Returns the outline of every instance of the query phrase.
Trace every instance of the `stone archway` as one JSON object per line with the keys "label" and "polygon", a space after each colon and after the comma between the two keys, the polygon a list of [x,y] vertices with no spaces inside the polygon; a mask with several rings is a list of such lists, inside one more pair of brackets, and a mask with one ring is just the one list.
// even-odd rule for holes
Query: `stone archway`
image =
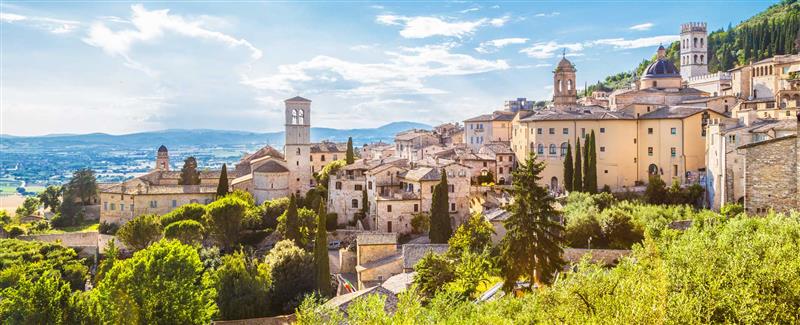
{"label": "stone archway", "polygon": [[658,166],[654,164],[650,164],[648,168],[648,174],[652,176],[659,175],[659,170]]}
{"label": "stone archway", "polygon": [[550,189],[554,191],[558,189],[558,178],[554,176],[551,178],[550,185]]}

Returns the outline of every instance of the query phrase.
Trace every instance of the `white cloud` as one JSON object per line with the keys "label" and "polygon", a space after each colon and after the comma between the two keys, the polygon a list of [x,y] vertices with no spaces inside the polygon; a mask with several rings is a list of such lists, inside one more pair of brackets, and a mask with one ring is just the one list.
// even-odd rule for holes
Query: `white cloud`
{"label": "white cloud", "polygon": [[539,13],[534,16],[536,17],[554,17],[560,15],[560,12],[551,12],[549,13]]}
{"label": "white cloud", "polygon": [[472,7],[474,8],[469,8],[464,10],[458,11],[463,14],[464,13],[475,12],[481,10],[478,8]]}
{"label": "white cloud", "polygon": [[492,19],[484,18],[472,21],[449,21],[439,17],[421,16],[410,17],[406,16],[390,15],[378,15],[375,21],[381,24],[392,26],[403,26],[399,34],[405,38],[425,38],[434,36],[463,37],[473,34],[479,27],[487,25],[498,27],[502,26],[511,18],[507,16]]}
{"label": "white cloud", "polygon": [[535,43],[530,47],[520,50],[520,53],[523,53],[532,58],[541,59],[546,59],[554,57],[562,50],[566,49],[569,53],[568,56],[581,56],[580,51],[584,50],[584,44],[580,43],[558,43],[554,41],[547,42],[543,42]]}
{"label": "white cloud", "polygon": [[654,25],[653,23],[652,23],[649,22],[645,23],[634,25],[628,28],[631,30],[644,31],[650,30]]}
{"label": "white cloud", "polygon": [[389,61],[382,63],[359,63],[323,55],[294,64],[282,65],[278,67],[278,72],[265,77],[251,78],[244,76],[243,83],[258,89],[288,93],[304,90],[326,91],[344,96],[371,96],[385,94],[442,94],[446,91],[425,86],[425,79],[442,76],[459,76],[508,69],[508,63],[503,60],[481,60],[468,55],[449,52],[451,47],[439,45],[411,48],[402,48],[396,52],[386,52]]}
{"label": "white cloud", "polygon": [[493,53],[506,46],[514,44],[524,44],[529,40],[526,38],[504,38],[502,39],[498,39],[482,42],[475,50],[481,53]]}
{"label": "white cloud", "polygon": [[656,36],[627,40],[623,38],[601,39],[593,41],[591,44],[598,45],[610,45],[620,49],[631,49],[655,46],[661,44],[668,44],[679,39],[679,35],[664,35],[660,36]]}
{"label": "white cloud", "polygon": [[46,17],[32,17],[11,13],[2,12],[4,13],[0,13],[0,23],[21,24],[47,31],[54,34],[65,34],[73,32],[82,24],[78,21],[58,19]]}
{"label": "white cloud", "polygon": [[[208,17],[203,17],[193,20],[187,19],[181,16],[170,14],[168,9],[158,10],[147,10],[141,4],[131,6],[132,16],[130,22],[135,28],[131,29],[112,30],[102,22],[96,22],[91,25],[88,36],[83,39],[85,43],[102,49],[110,55],[123,57],[131,67],[153,74],[149,69],[132,59],[129,55],[132,46],[139,43],[147,43],[162,39],[168,32],[188,37],[216,41],[231,47],[242,47],[250,51],[250,57],[255,60],[262,57],[262,52],[248,41],[244,39],[239,39],[223,33],[203,28],[211,22]],[[216,24],[220,24],[217,19]]]}

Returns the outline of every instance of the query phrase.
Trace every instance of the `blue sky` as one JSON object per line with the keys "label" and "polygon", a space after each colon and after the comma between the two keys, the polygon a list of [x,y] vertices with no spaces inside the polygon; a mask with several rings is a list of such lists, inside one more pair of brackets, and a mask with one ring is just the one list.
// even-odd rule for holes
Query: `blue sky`
{"label": "blue sky", "polygon": [[3,2],[0,6],[0,37],[2,41],[0,133],[19,135],[104,132],[115,134],[174,128],[202,128],[259,131],[282,130],[282,100],[299,94],[313,100],[313,125],[338,128],[373,127],[401,119],[432,124],[455,121],[501,108],[505,99],[520,97],[545,99],[551,96],[552,69],[564,48],[578,70],[578,84],[592,83],[610,74],[631,69],[641,60],[652,55],[659,43],[676,39],[681,22],[707,21],[711,30],[733,25],[768,7],[772,2],[622,1],[566,2],[364,2],[120,2]]}

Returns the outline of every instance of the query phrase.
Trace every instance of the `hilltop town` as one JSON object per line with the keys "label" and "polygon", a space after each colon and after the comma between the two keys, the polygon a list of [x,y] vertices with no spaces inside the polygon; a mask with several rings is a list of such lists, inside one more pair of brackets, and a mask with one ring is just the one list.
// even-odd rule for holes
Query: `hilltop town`
{"label": "hilltop town", "polygon": [[[54,217],[35,208],[18,209],[31,229],[6,230],[3,235],[24,239],[26,244],[49,242],[77,249],[73,257],[99,261],[68,285],[83,290],[110,290],[117,280],[132,288],[157,280],[150,267],[125,271],[119,266],[130,261],[151,265],[165,274],[173,267],[199,270],[226,270],[201,278],[199,274],[180,284],[199,301],[208,293],[194,287],[213,288],[217,310],[208,317],[170,305],[203,320],[259,319],[264,322],[336,323],[336,316],[355,318],[369,306],[389,315],[412,304],[406,300],[411,291],[427,306],[439,306],[445,299],[478,304],[501,300],[502,292],[519,293],[559,281],[578,288],[593,280],[580,277],[617,266],[620,272],[665,262],[647,258],[668,250],[654,241],[713,229],[732,238],[750,221],[766,228],[781,215],[797,217],[800,206],[800,53],[776,55],[725,71],[708,73],[708,26],[700,21],[680,25],[679,62],[670,61],[664,45],[654,49],[655,58],[630,84],[615,90],[583,93],[576,83],[581,68],[562,54],[552,70],[553,97],[542,107],[525,98],[510,99],[480,115],[435,126],[431,130],[413,129],[395,134],[394,143],[312,142],[310,132],[314,119],[314,99],[297,96],[283,100],[285,139],[283,149],[266,145],[219,169],[199,169],[195,154],[173,155],[165,144],[155,143],[147,173],[116,183],[99,183],[84,196],[79,180],[91,179],[91,171],[78,172],[59,194],[76,213],[68,219],[62,211],[57,221],[79,227],[90,219],[97,223],[93,232],[37,233],[35,226]],[[102,291],[98,304],[104,308],[120,308],[121,299],[136,300],[142,309],[163,307],[136,296],[117,297],[118,291]],[[543,257],[554,264],[545,272],[515,269],[509,264],[493,264],[496,258],[541,262]],[[520,257],[524,244],[544,238],[557,242],[557,253],[536,251],[549,249],[546,243],[532,248],[536,258]],[[787,285],[797,299],[797,274],[793,279],[771,283],[772,290]],[[158,263],[170,253],[191,262],[171,261],[172,266]],[[727,314],[722,318],[701,321],[742,321]],[[301,299],[310,292],[320,294],[316,301]],[[112,322],[123,314],[93,318]],[[648,274],[652,281],[674,276]],[[756,265],[757,258],[736,256]],[[621,284],[627,291],[637,287],[632,283]],[[436,296],[449,289],[453,297]],[[529,214],[540,219],[514,219]],[[754,218],[743,222],[734,216]]]}

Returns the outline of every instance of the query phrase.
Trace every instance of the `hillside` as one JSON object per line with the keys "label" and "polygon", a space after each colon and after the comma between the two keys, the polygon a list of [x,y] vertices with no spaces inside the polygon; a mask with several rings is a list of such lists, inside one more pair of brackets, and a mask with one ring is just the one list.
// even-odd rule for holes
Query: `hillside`
{"label": "hillside", "polygon": [[[783,0],[733,27],[729,25],[726,29],[720,29],[710,32],[708,39],[709,60],[708,65],[710,73],[729,70],[739,65],[744,65],[751,61],[756,61],[776,55],[796,53],[800,42],[800,0]],[[608,91],[620,88],[631,83],[634,75],[630,72],[621,72],[589,86],[586,91],[587,95],[597,88]],[[667,56],[676,66],[680,68],[680,45],[677,40],[667,47]],[[633,70],[639,76],[649,64],[655,59],[655,55],[649,59],[644,60]]]}

